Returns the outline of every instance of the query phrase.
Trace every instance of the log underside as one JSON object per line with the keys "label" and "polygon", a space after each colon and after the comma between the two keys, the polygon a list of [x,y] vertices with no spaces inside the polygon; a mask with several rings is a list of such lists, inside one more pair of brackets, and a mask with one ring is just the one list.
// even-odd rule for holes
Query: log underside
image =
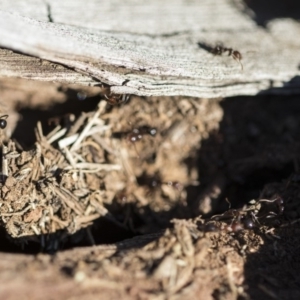
{"label": "log underside", "polygon": [[[300,92],[299,83],[300,42],[294,38],[300,33],[300,26],[295,20],[287,18],[272,19],[263,27],[258,25],[254,15],[242,0],[192,1],[175,0],[167,4],[162,4],[158,1],[138,5],[130,0],[125,4],[121,1],[102,1],[101,5],[96,1],[88,1],[83,10],[81,1],[51,1],[51,5],[40,1],[26,1],[26,5],[20,0],[12,7],[9,1],[3,1],[0,5],[0,46],[4,48],[0,53],[0,76],[10,76],[66,83],[75,83],[85,85],[99,85],[103,83],[112,85],[112,92],[134,94],[143,96],[164,95],[183,95],[209,98],[242,95],[252,95],[263,92],[286,93],[296,93]],[[227,48],[239,51],[242,56],[241,64],[226,52],[221,55],[213,55],[210,50],[220,43]],[[12,52],[5,49],[10,49],[24,54]]]}

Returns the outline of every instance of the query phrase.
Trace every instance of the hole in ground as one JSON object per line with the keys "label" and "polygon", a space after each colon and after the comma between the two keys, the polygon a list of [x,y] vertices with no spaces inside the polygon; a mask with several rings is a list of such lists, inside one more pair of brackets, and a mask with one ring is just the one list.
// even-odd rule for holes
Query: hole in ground
{"label": "hole in ground", "polygon": [[39,120],[42,124],[43,133],[46,135],[53,129],[53,125],[49,124],[49,120],[53,119],[54,120],[60,121],[60,119],[69,114],[73,114],[76,118],[83,112],[89,112],[94,110],[97,106],[100,100],[99,96],[85,98],[84,100],[79,100],[77,95],[78,91],[72,89],[68,89],[65,91],[66,95],[66,101],[62,103],[44,103],[42,107],[27,107],[22,105],[17,105],[16,110],[20,116],[20,120],[17,122],[16,127],[13,133],[11,138],[16,140],[20,145],[26,149],[30,148],[36,140],[34,132]]}

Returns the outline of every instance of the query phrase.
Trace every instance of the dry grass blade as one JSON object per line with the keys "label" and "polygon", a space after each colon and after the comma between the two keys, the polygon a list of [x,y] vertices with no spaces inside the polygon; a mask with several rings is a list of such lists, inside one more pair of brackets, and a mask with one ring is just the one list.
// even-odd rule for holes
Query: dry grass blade
{"label": "dry grass blade", "polygon": [[[106,131],[110,129],[110,125],[105,125],[100,116],[104,111],[106,104],[102,102],[98,105],[98,110],[89,117],[85,113],[71,128],[62,128],[58,126],[45,137],[39,121],[36,129],[37,142],[32,150],[16,152],[14,143],[10,142],[5,150],[8,155],[3,155],[8,165],[1,163],[4,168],[2,172],[8,178],[2,188],[6,195],[3,203],[0,207],[0,216],[7,231],[12,237],[22,237],[25,243],[27,237],[57,232],[57,238],[51,246],[58,246],[60,238],[66,236],[65,232],[59,235],[58,229],[73,233],[78,230],[89,225],[101,216],[119,224],[114,218],[103,206],[103,198],[107,192],[104,191],[96,196],[93,190],[86,185],[86,176],[98,177],[99,172],[121,171],[121,166],[117,164],[105,163],[105,159],[96,159],[104,162],[102,163],[95,161],[93,155],[96,157],[103,152],[102,148],[92,137],[96,134],[101,135]],[[27,193],[25,197],[20,198],[19,190]],[[19,226],[23,220],[27,220],[23,226]],[[56,141],[59,147],[51,146]],[[19,197],[20,201],[14,201]],[[35,199],[34,205],[31,199]],[[43,244],[46,242],[41,240]]]}

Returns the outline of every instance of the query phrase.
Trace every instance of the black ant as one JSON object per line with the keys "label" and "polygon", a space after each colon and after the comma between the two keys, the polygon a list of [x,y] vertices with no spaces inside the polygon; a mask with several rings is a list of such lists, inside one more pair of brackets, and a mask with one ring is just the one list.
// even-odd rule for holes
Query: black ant
{"label": "black ant", "polygon": [[219,55],[219,56],[226,52],[228,52],[228,56],[230,56],[235,60],[240,63],[240,64],[243,71],[243,66],[241,62],[242,58],[242,56],[240,52],[231,48],[223,47],[222,45],[218,45],[213,48],[212,48],[210,52],[215,55]]}
{"label": "black ant", "polygon": [[157,129],[153,127],[145,126],[140,126],[142,127],[133,128],[132,131],[126,132],[117,132],[113,133],[113,137],[118,138],[120,138],[125,137],[127,141],[133,144],[136,152],[139,158],[135,143],[139,141],[143,138],[144,135],[149,135],[153,137],[157,134]]}
{"label": "black ant", "polygon": [[255,226],[256,216],[251,214],[252,210],[249,217],[248,212],[248,211],[240,209],[230,209],[223,214],[221,215],[216,215],[211,218],[212,220],[221,221],[227,223],[227,224],[220,229],[232,232],[236,232],[245,229],[253,229]]}
{"label": "black ant", "polygon": [[70,126],[75,119],[75,116],[73,114],[69,113],[68,113],[61,116],[49,118],[47,122],[48,124],[48,126],[57,126],[61,125],[65,127],[70,127]]}
{"label": "black ant", "polygon": [[150,189],[155,189],[155,188],[163,186],[163,185],[171,187],[175,190],[180,192],[181,191],[183,190],[183,184],[178,181],[172,181],[170,180],[166,181],[162,181],[159,179],[151,178],[147,183]]}
{"label": "black ant", "polygon": [[[275,200],[261,199],[257,201],[253,200],[249,201],[251,205],[247,208],[243,209],[231,209],[220,215],[215,215],[209,220],[205,223],[200,226],[205,232],[214,231],[226,231],[235,233],[235,232],[246,229],[253,229],[258,226],[265,225],[274,226],[278,226],[280,223],[279,216],[283,215],[284,209],[284,200],[280,196],[276,196]],[[272,210],[276,207],[277,211],[276,213]]]}
{"label": "black ant", "polygon": [[129,133],[127,135],[126,139],[133,144],[138,157],[140,157],[139,156],[135,143],[139,141],[143,138],[144,135],[149,135],[153,137],[155,137],[156,133],[157,133],[157,129],[153,127],[146,126],[142,126],[142,127],[135,128]]}
{"label": "black ant", "polygon": [[127,140],[133,143],[134,143],[142,139],[144,135],[148,134],[149,135],[153,137],[156,135],[157,131],[157,129],[153,127],[146,126],[142,126],[142,127],[135,128],[131,131],[133,132],[128,133],[127,138]]}
{"label": "black ant", "polygon": [[235,233],[242,230],[249,229],[254,229],[256,226],[255,221],[252,216],[249,216],[243,213],[245,212],[241,210],[230,210],[228,211],[222,215],[213,217],[207,222],[202,225],[201,228],[206,232],[223,231]]}
{"label": "black ant", "polygon": [[0,129],[5,129],[7,127],[7,123],[6,118],[7,120],[8,115],[2,115],[4,116],[0,116]]}

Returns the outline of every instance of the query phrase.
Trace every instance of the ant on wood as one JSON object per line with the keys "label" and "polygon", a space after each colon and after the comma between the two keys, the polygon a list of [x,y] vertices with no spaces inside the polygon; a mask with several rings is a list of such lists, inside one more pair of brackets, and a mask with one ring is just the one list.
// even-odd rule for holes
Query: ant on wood
{"label": "ant on wood", "polygon": [[235,60],[240,63],[240,64],[243,71],[243,66],[241,62],[242,56],[240,52],[231,48],[223,47],[222,45],[218,45],[211,49],[211,53],[214,55],[219,55],[220,57],[223,53],[228,52],[228,56],[230,56]]}
{"label": "ant on wood", "polygon": [[210,46],[205,43],[198,42],[198,46],[203,49],[215,55],[221,56],[223,54],[227,52],[228,54],[228,56],[230,56],[235,60],[240,63],[241,67],[242,71],[243,69],[243,65],[241,61],[242,59],[242,54],[237,50],[233,50],[235,49],[225,47],[221,44],[219,44],[214,47]]}
{"label": "ant on wood", "polygon": [[117,105],[124,104],[129,100],[129,95],[127,94],[113,94],[110,89],[110,87],[108,87],[102,86],[102,87],[104,90],[104,96],[108,103],[113,106]]}

